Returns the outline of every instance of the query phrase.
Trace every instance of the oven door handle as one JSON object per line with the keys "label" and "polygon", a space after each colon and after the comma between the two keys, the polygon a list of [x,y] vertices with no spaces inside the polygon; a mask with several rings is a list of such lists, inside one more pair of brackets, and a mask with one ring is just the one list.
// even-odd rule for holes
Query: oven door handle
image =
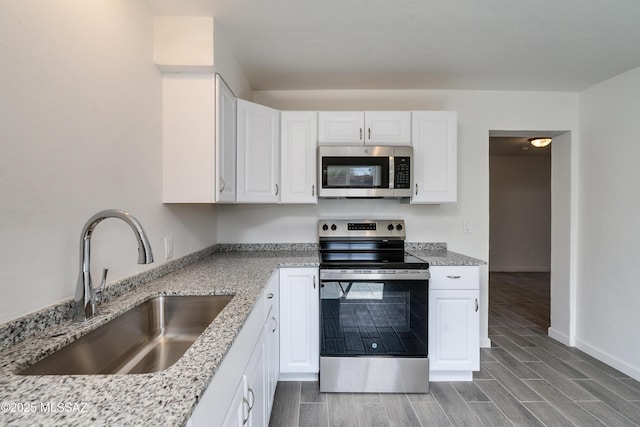
{"label": "oven door handle", "polygon": [[379,281],[386,280],[392,281],[399,280],[428,280],[430,275],[428,270],[346,270],[320,269],[320,281],[338,281],[375,280]]}

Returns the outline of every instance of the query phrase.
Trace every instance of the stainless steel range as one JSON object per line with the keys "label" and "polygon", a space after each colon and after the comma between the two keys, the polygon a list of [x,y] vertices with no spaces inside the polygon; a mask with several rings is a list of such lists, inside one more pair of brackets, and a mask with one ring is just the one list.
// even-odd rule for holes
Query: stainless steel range
{"label": "stainless steel range", "polygon": [[320,337],[320,391],[325,392],[399,392],[422,393],[429,391],[428,329],[428,294],[429,264],[405,252],[404,243],[406,235],[404,220],[320,220],[318,226],[320,249]]}

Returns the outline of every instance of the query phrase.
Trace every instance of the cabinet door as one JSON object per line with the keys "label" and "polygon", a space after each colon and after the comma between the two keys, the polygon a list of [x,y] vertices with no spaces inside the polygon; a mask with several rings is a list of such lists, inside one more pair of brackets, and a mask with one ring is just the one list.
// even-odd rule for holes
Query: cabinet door
{"label": "cabinet door", "polygon": [[316,179],[317,157],[317,113],[305,111],[282,111],[281,116],[281,178],[282,190],[280,203],[289,203],[312,204],[317,203]]}
{"label": "cabinet door", "polygon": [[412,144],[414,148],[414,163],[413,167],[414,187],[411,203],[453,203],[457,201],[457,116],[455,112],[443,111],[414,111],[412,122]]}
{"label": "cabinet door", "polygon": [[249,421],[246,425],[253,427],[266,427],[268,423],[267,396],[266,389],[267,385],[266,381],[265,352],[265,336],[264,331],[257,342],[246,370],[246,399],[249,405]]}
{"label": "cabinet door", "polygon": [[265,353],[267,406],[268,410],[267,413],[270,413],[280,372],[280,357],[279,359],[280,347],[279,288],[279,274],[275,273],[272,277],[267,287],[265,296],[266,300],[271,302],[265,322]]}
{"label": "cabinet door", "polygon": [[[246,398],[246,377],[243,375],[240,380],[236,389],[230,406],[225,416],[222,426],[225,427],[241,427],[244,425],[244,421],[249,418],[249,403]],[[199,424],[204,425],[212,425],[204,421]],[[194,423],[191,427],[197,427]]]}
{"label": "cabinet door", "polygon": [[280,194],[279,181],[280,171],[279,154],[279,111],[271,108],[240,99],[237,105],[238,109],[237,154],[237,180],[237,202],[270,203],[278,203]]}
{"label": "cabinet door", "polygon": [[319,370],[319,284],[317,280],[317,268],[281,268],[280,273],[280,370],[281,374],[317,374]]}
{"label": "cabinet door", "polygon": [[479,369],[479,313],[478,306],[479,290],[431,290],[429,294],[429,322],[432,327],[428,338],[429,346],[430,371],[471,371]]}
{"label": "cabinet door", "polygon": [[364,112],[354,111],[328,111],[318,113],[318,138],[319,144],[324,145],[352,143],[359,144],[364,142]]}
{"label": "cabinet door", "polygon": [[216,136],[216,169],[215,202],[235,202],[236,198],[236,137],[237,125],[236,121],[237,111],[237,99],[219,75],[216,75],[216,118],[215,122]]}
{"label": "cabinet door", "polygon": [[411,112],[405,111],[367,111],[365,114],[365,145],[410,145],[411,141]]}
{"label": "cabinet door", "polygon": [[162,103],[162,136],[163,154],[162,199],[163,203],[213,203],[214,167],[214,94],[215,88],[213,76],[209,75],[198,76],[164,75],[162,79],[163,84]]}

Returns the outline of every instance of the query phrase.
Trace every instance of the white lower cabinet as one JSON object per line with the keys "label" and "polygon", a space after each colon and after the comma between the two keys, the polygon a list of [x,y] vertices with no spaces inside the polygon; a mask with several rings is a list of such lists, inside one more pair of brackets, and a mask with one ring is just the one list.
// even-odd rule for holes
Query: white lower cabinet
{"label": "white lower cabinet", "polygon": [[431,277],[429,285],[429,337],[430,381],[472,381],[473,371],[479,370],[479,268],[475,266],[430,266]]}
{"label": "white lower cabinet", "polygon": [[278,360],[279,344],[276,332],[279,328],[278,307],[278,286],[279,274],[275,271],[261,296],[263,303],[257,302],[221,364],[199,402],[187,424],[190,427],[212,426],[237,427],[264,427],[268,426],[278,374],[276,360]]}
{"label": "white lower cabinet", "polygon": [[271,307],[264,325],[265,343],[265,366],[267,413],[271,413],[276,388],[280,373],[280,326],[279,293],[279,275],[277,274],[267,288],[266,301],[271,301]]}
{"label": "white lower cabinet", "polygon": [[267,394],[266,364],[265,335],[263,331],[258,342],[247,367],[245,376],[246,380],[246,390],[245,399],[248,405],[246,417],[242,419],[240,426],[257,427],[267,426],[269,421]]}
{"label": "white lower cabinet", "polygon": [[317,380],[319,371],[319,285],[317,268],[287,268],[280,270],[280,316],[281,320],[280,341],[280,380]]}

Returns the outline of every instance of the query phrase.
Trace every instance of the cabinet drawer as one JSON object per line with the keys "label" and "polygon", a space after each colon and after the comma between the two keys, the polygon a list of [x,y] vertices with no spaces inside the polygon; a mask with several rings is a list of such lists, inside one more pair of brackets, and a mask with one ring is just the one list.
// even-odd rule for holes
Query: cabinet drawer
{"label": "cabinet drawer", "polygon": [[467,289],[479,289],[479,268],[476,266],[430,266],[430,278],[429,285],[430,289],[460,290]]}

